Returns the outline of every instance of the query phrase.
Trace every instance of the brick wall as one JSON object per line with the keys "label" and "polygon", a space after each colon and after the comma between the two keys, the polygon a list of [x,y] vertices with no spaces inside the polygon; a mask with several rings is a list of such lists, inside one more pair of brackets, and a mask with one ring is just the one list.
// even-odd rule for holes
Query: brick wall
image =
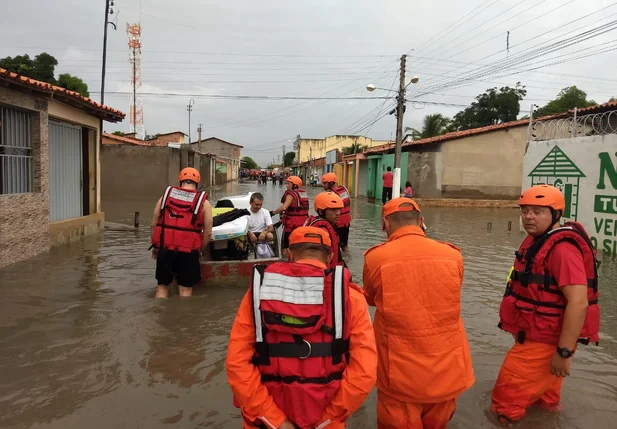
{"label": "brick wall", "polygon": [[49,209],[48,186],[49,177],[48,156],[48,104],[46,99],[35,97],[16,91],[0,87],[0,104],[10,107],[25,109],[32,113],[33,161],[34,186],[33,193],[20,194],[0,195],[0,255],[0,267],[29,258],[49,250],[50,245],[49,224]]}

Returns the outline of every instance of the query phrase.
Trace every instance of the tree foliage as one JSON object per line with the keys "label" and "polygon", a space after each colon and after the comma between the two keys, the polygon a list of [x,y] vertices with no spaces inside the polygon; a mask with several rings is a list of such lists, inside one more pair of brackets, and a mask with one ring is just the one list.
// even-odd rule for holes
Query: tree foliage
{"label": "tree foliage", "polygon": [[256,169],[258,168],[258,164],[250,157],[246,156],[242,158],[241,163],[241,167],[243,168],[252,169]]}
{"label": "tree foliage", "polygon": [[587,100],[587,96],[586,92],[574,86],[570,86],[561,90],[555,99],[550,101],[544,106],[536,110],[534,114],[535,117],[539,117],[566,112],[576,107],[581,108],[588,107],[597,104],[594,100]]}
{"label": "tree foliage", "polygon": [[342,151],[341,149],[343,155],[349,155],[354,154],[361,153],[368,147],[357,143],[353,143],[353,144],[347,147],[342,148]]}
{"label": "tree foliage", "polygon": [[122,137],[126,135],[127,134],[121,131],[115,131],[111,134],[118,136],[121,136]]}
{"label": "tree foliage", "polygon": [[295,158],[295,152],[287,152],[284,157],[283,162],[284,167],[288,167],[292,166],[293,162]]}
{"label": "tree foliage", "polygon": [[439,113],[431,114],[425,116],[423,120],[422,131],[412,128],[405,128],[406,133],[410,131],[412,136],[413,140],[419,140],[427,138],[434,137],[454,131],[453,120]]}
{"label": "tree foliage", "polygon": [[58,81],[58,85],[69,90],[77,92],[85,97],[89,97],[88,85],[81,79],[79,77],[73,76],[67,73],[59,75]]}
{"label": "tree foliage", "polygon": [[32,59],[28,54],[11,57],[10,56],[0,59],[0,67],[12,72],[37,80],[59,86],[77,92],[89,98],[88,86],[83,80],[67,73],[60,75],[58,80],[55,79],[55,68],[58,64],[57,58],[44,52],[39,54]]}
{"label": "tree foliage", "polygon": [[511,87],[507,86],[499,88],[492,88],[477,96],[475,101],[469,107],[458,113],[454,117],[453,124],[454,130],[463,130],[483,127],[516,120],[520,110],[520,101],[526,96],[527,92],[524,87],[518,82],[515,87]]}

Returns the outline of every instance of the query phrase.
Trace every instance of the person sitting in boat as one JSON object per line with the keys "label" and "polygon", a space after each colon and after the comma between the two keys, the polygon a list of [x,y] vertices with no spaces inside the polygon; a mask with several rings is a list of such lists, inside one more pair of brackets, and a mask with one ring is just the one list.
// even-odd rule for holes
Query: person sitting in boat
{"label": "person sitting in boat", "polygon": [[248,235],[249,240],[254,244],[264,242],[270,242],[274,240],[274,226],[269,211],[262,207],[264,198],[261,193],[255,192],[250,196],[250,216],[248,222],[248,226],[249,230]]}
{"label": "person sitting in boat", "polygon": [[351,282],[349,271],[340,265],[334,270],[328,270],[327,265],[332,257],[329,236],[323,230],[313,227],[299,227],[294,230],[289,239],[290,262],[277,262],[266,267],[262,265],[254,268],[252,283],[240,305],[231,331],[226,360],[227,378],[233,394],[233,404],[241,410],[243,429],[261,428],[274,429],[344,428],[350,416],[359,409],[371,391],[376,381],[377,357],[375,339],[367,304],[361,288]]}
{"label": "person sitting in boat", "polygon": [[206,247],[211,237],[213,223],[211,206],[207,199],[209,195],[204,191],[198,192],[197,187],[200,182],[200,174],[195,168],[184,168],[178,176],[179,186],[169,186],[162,197],[158,201],[155,207],[151,224],[152,256],[156,261],[156,279],[158,283],[156,298],[167,298],[169,293],[169,286],[176,277],[180,296],[189,298],[192,294],[192,287],[201,281],[200,255]]}
{"label": "person sitting in boat", "polygon": [[318,216],[310,216],[306,221],[304,225],[317,227],[322,229],[329,234],[331,244],[333,257],[330,263],[330,268],[345,264],[342,258],[342,254],[340,240],[338,234],[337,225],[339,221],[341,209],[344,209],[344,204],[340,196],[330,190],[317,194],[314,200],[314,208]]}
{"label": "person sitting in boat", "polygon": [[281,200],[282,205],[270,213],[272,215],[283,213],[282,222],[284,229],[283,239],[281,245],[283,254],[287,256],[287,249],[289,246],[289,237],[293,230],[303,225],[309,216],[309,200],[306,192],[302,187],[302,179],[297,176],[289,176],[287,180],[287,188]]}

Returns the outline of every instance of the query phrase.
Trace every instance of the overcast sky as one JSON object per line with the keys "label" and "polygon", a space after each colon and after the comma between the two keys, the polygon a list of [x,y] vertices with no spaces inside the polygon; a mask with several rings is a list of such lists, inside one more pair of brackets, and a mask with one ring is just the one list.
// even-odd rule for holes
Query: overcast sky
{"label": "overcast sky", "polygon": [[[408,52],[408,75],[419,75],[420,83],[411,86],[409,97],[429,92],[415,99],[448,105],[416,103],[408,105],[404,126],[419,127],[425,114],[439,112],[450,117],[472,102],[476,95],[493,86],[514,85],[519,81],[527,86],[528,96],[520,105],[526,115],[531,102],[542,106],[566,86],[576,85],[599,103],[617,95],[617,51],[597,52],[617,48],[617,32],[606,26],[607,33],[554,52],[538,51],[536,59],[530,59],[532,49],[543,42],[563,40],[617,19],[617,4],[611,0],[445,0],[422,2],[406,0],[233,0],[115,0],[113,20],[117,19],[118,29],[109,31],[106,88],[106,104],[129,113],[131,68],[128,62],[126,23],[142,22],[142,95],[146,133],[151,134],[180,130],[188,132],[188,99],[195,99],[191,121],[192,140],[197,139],[197,125],[203,124],[203,137],[215,136],[245,146],[243,153],[264,164],[281,154],[284,143],[288,152],[297,134],[307,138],[322,138],[330,135],[355,133],[377,139],[394,139],[395,116],[386,116],[369,126],[395,103],[391,100],[261,100],[211,99],[203,95],[237,95],[285,97],[383,97],[387,91],[366,92],[369,82],[385,88],[396,88],[399,56]],[[15,3],[4,0],[0,17],[0,56],[48,52],[58,59],[57,75],[66,71],[87,81],[93,99],[100,100],[102,38],[105,0],[21,0]],[[105,124],[106,131],[129,131],[129,116],[120,124]],[[473,75],[499,60],[504,68]],[[532,71],[524,70],[564,61]],[[510,30],[510,51],[506,50]]]}

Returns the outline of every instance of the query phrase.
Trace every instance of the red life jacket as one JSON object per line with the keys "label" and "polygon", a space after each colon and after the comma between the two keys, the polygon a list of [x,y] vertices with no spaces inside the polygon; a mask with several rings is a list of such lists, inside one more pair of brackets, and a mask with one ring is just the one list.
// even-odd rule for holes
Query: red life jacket
{"label": "red life jacket", "polygon": [[284,226],[284,232],[291,232],[296,228],[303,225],[309,214],[309,201],[308,196],[305,190],[301,188],[290,190],[286,190],[280,202],[284,203],[288,195],[292,195],[292,204],[284,211],[282,218],[282,222]]}
{"label": "red life jacket", "polygon": [[331,242],[331,247],[333,255],[330,265],[330,268],[334,268],[338,265],[344,265],[344,262],[342,258],[342,255],[338,233],[335,229],[330,222],[323,218],[314,216],[310,216],[303,225],[306,226],[312,226],[323,229],[329,234]]}
{"label": "red life jacket", "polygon": [[555,279],[548,270],[547,260],[553,248],[560,242],[568,242],[573,244],[582,252],[587,279],[587,294],[589,303],[583,327],[578,341],[584,344],[599,342],[600,309],[598,303],[598,283],[596,253],[586,232],[580,223],[566,222],[564,226],[551,231],[536,239],[530,236],[525,239],[517,252],[512,273],[509,278],[505,294],[500,307],[500,321],[498,326],[503,330],[516,335],[519,342],[527,340],[557,345],[560,337],[567,300],[556,283]]}
{"label": "red life jacket", "polygon": [[[289,262],[279,262],[266,266],[254,266],[251,294],[252,298],[256,338],[255,343],[256,354],[253,359],[261,374],[261,380],[265,385],[276,404],[299,429],[313,429],[322,417],[325,409],[340,388],[341,380],[349,359],[350,320],[349,271],[341,266],[325,272],[317,267],[306,264]],[[254,422],[244,418],[253,426],[260,426],[261,420]]]}
{"label": "red life jacket", "polygon": [[161,209],[159,219],[152,237],[152,241],[155,247],[184,252],[198,251],[203,245],[203,227],[204,221],[203,204],[209,195],[205,192],[200,192],[193,190],[170,186],[166,189],[161,202]]}
{"label": "red life jacket", "polygon": [[350,204],[350,198],[349,193],[346,187],[342,186],[338,186],[333,188],[332,187],[332,191],[338,195],[342,200],[344,205],[343,209],[341,209],[339,218],[338,227],[349,227],[351,223]]}

